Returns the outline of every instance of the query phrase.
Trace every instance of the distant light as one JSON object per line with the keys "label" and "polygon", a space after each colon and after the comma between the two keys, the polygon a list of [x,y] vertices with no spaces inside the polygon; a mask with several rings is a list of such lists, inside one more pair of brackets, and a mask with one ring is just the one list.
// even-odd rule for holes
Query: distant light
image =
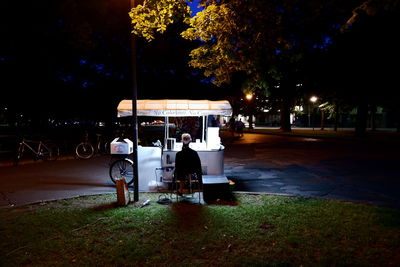
{"label": "distant light", "polygon": [[247,94],[246,93],[246,98],[247,100],[251,100],[253,98],[253,94],[249,94],[251,93]]}
{"label": "distant light", "polygon": [[315,103],[318,99],[316,96],[312,96],[310,99],[311,102]]}
{"label": "distant light", "polygon": [[295,106],[295,111],[301,111],[299,112],[303,111],[303,107],[301,106]]}

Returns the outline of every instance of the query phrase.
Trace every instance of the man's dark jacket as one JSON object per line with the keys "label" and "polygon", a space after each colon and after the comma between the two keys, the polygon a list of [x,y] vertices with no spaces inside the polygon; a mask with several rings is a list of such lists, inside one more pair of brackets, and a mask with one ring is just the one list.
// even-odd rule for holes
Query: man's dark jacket
{"label": "man's dark jacket", "polygon": [[201,184],[202,182],[202,173],[201,162],[197,152],[190,148],[186,145],[184,145],[181,151],[177,152],[176,156],[175,165],[175,179],[184,179],[187,174],[191,174],[196,173]]}

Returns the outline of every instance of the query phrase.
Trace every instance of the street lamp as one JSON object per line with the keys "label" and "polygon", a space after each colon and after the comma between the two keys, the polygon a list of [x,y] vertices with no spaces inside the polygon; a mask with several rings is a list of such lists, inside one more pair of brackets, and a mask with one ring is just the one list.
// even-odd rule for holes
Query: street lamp
{"label": "street lamp", "polygon": [[314,103],[319,99],[315,96],[312,96],[310,99],[311,102]]}
{"label": "street lamp", "polygon": [[[312,122],[313,126],[313,131],[314,129],[314,106],[315,102],[319,99],[315,96],[311,96],[310,99],[309,99],[312,104],[313,112],[313,118]],[[309,121],[309,127],[310,125],[310,105],[309,108],[309,115],[308,113]]]}
{"label": "street lamp", "polygon": [[246,94],[246,99],[249,101],[251,101],[253,97],[253,94],[249,93]]}

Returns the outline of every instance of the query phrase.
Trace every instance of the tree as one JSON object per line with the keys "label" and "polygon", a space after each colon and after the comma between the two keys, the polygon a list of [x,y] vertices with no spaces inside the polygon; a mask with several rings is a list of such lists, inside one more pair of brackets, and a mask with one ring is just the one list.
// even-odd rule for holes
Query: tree
{"label": "tree", "polygon": [[173,24],[175,22],[183,20],[187,22],[191,14],[190,8],[185,0],[144,0],[142,5],[140,4],[133,8],[129,14],[133,28],[133,33],[143,37],[148,41],[151,41],[155,39],[157,33],[164,33],[169,25]]}
{"label": "tree", "polygon": [[398,48],[400,43],[395,34],[399,28],[399,1],[387,0],[380,1],[370,0],[364,2],[353,10],[353,15],[342,28],[341,34],[335,37],[329,49],[318,55],[318,59],[313,62],[316,67],[311,73],[316,74],[314,80],[325,96],[341,106],[355,107],[357,111],[355,131],[358,136],[366,133],[368,111],[373,116],[377,105],[390,108],[398,106],[395,87],[396,81],[396,69],[392,67],[400,60]]}
{"label": "tree", "polygon": [[[300,89],[297,85],[301,83],[303,66],[310,51],[324,48],[327,43],[328,37],[339,31],[340,26],[348,19],[349,13],[360,1],[355,0],[351,1],[335,0],[326,1],[321,5],[321,1],[289,0],[284,1],[238,0],[218,0],[200,1],[205,9],[192,18],[188,18],[189,13],[183,1],[171,1],[167,0],[159,1],[148,0],[140,7],[132,11],[131,15],[134,25],[134,32],[143,36],[148,40],[152,40],[157,32],[163,32],[168,24],[172,23],[178,17],[182,18],[189,23],[189,28],[182,33],[183,37],[190,40],[201,40],[201,45],[190,53],[191,58],[190,65],[203,70],[204,75],[211,78],[214,84],[219,86],[230,82],[233,74],[240,72],[245,73],[248,79],[258,82],[264,81],[273,96],[279,100],[281,107],[282,129],[290,132],[290,113]],[[162,16],[157,18],[159,12]]]}
{"label": "tree", "polygon": [[297,85],[302,84],[304,64],[308,61],[309,54],[318,49],[325,49],[329,41],[329,37],[339,32],[339,27],[334,25],[342,25],[346,18],[345,10],[350,11],[359,1],[326,1],[324,6],[319,1],[232,1],[207,1],[203,12],[197,14],[190,22],[190,28],[182,34],[184,38],[195,40],[199,39],[203,40],[203,45],[191,52],[191,66],[204,69],[204,75],[213,77],[216,85],[230,81],[233,72],[244,72],[251,79],[255,81],[265,81],[272,97],[279,100],[281,107],[281,128],[290,132],[290,115],[296,99],[301,94],[301,88]]}

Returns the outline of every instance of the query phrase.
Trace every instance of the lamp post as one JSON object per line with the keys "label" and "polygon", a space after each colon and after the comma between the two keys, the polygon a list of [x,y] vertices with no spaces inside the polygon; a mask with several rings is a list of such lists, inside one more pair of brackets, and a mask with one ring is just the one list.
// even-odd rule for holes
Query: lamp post
{"label": "lamp post", "polygon": [[[134,194],[134,200],[135,202],[139,201],[138,180],[138,147],[137,112],[137,58],[136,39],[136,35],[131,33],[131,71],[132,79],[131,83],[132,87],[132,113],[133,135],[133,162]],[[135,8],[137,4],[143,0],[130,0],[130,9]]]}
{"label": "lamp post", "polygon": [[[310,99],[311,104],[312,102],[312,111],[313,109],[312,116],[313,118],[312,119],[313,131],[314,129],[314,106],[315,102],[319,99],[315,96],[311,96]],[[310,123],[310,108],[309,110],[309,125]]]}
{"label": "lamp post", "polygon": [[248,102],[247,107],[247,109],[249,113],[249,129],[253,129],[253,119],[251,109],[251,102],[253,98],[253,94],[251,93],[247,93],[245,97]]}

